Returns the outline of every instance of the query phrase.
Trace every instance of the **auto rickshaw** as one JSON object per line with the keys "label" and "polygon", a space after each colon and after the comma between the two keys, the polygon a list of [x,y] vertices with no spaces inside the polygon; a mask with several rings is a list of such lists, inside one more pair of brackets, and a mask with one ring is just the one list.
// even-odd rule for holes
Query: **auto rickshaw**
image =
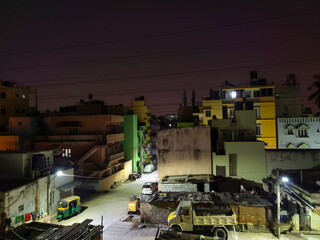
{"label": "auto rickshaw", "polygon": [[63,219],[70,217],[79,213],[81,209],[80,197],[78,196],[70,196],[59,201],[58,206],[58,212],[57,217],[58,221],[61,221]]}
{"label": "auto rickshaw", "polygon": [[136,196],[132,196],[130,199],[129,203],[128,204],[128,214],[134,213],[138,214],[141,212],[139,211],[140,205],[140,198]]}

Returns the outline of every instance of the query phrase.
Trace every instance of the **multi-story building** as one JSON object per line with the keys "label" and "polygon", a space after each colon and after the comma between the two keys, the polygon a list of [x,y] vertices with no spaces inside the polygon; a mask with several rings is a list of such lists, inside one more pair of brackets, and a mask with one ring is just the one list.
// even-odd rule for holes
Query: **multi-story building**
{"label": "multi-story building", "polygon": [[226,119],[235,117],[235,112],[241,110],[256,110],[256,133],[257,139],[266,143],[265,149],[276,149],[277,145],[276,126],[276,117],[281,116],[301,116],[301,107],[299,95],[299,85],[294,82],[287,81],[285,86],[276,86],[265,79],[257,79],[257,71],[252,71],[251,76],[250,85],[239,85],[235,86],[227,82],[221,90],[221,99],[218,91],[212,92],[209,98],[203,100],[202,105],[194,115],[199,117],[199,125],[207,125],[209,120],[214,119]]}
{"label": "multi-story building", "polygon": [[119,125],[123,120],[123,116],[107,115],[78,115],[76,116],[50,116],[42,118],[45,126],[44,130],[41,135],[36,136],[33,142],[34,148],[39,150],[46,149],[58,149],[60,152],[60,157],[67,159],[74,163],[77,169],[77,174],[85,178],[80,179],[82,183],[81,187],[84,188],[99,191],[107,191],[119,182],[124,181],[132,170],[131,161],[125,162],[124,157],[123,147],[121,142],[124,140],[123,127]]}
{"label": "multi-story building", "polygon": [[127,114],[133,114],[137,115],[138,123],[138,129],[141,131],[139,135],[140,141],[140,143],[144,143],[141,145],[143,149],[140,153],[140,157],[143,164],[146,164],[151,163],[151,154],[150,150],[151,146],[150,137],[150,120],[151,116],[149,108],[146,104],[143,96],[141,96],[134,99],[136,100],[132,102],[131,106],[125,106],[124,109],[124,113]]}
{"label": "multi-story building", "polygon": [[293,117],[289,118],[277,118],[277,131],[278,149],[320,149],[320,117]]}
{"label": "multi-story building", "polygon": [[33,87],[22,86],[18,86],[17,83],[6,81],[0,80],[0,135],[10,135],[9,117],[20,116],[27,116],[33,114],[37,111],[37,88]]}
{"label": "multi-story building", "polygon": [[140,147],[138,135],[138,130],[137,115],[125,115],[123,124],[124,136],[123,146],[124,150],[124,159],[128,160],[132,160],[132,170],[133,172],[142,171],[142,166],[139,155]]}

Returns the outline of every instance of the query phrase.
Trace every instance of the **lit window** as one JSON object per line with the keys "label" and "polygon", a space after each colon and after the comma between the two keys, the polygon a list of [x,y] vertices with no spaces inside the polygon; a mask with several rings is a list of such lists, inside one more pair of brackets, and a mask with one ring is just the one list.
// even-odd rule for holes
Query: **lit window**
{"label": "lit window", "polygon": [[71,157],[71,149],[62,149],[62,157]]}
{"label": "lit window", "polygon": [[235,110],[231,109],[229,111],[229,116],[230,118],[234,118],[235,114]]}
{"label": "lit window", "polygon": [[229,93],[230,95],[229,94],[230,98],[236,98],[236,91],[233,91]]}
{"label": "lit window", "polygon": [[256,134],[257,136],[261,136],[261,126],[259,125],[257,126],[256,127]]}

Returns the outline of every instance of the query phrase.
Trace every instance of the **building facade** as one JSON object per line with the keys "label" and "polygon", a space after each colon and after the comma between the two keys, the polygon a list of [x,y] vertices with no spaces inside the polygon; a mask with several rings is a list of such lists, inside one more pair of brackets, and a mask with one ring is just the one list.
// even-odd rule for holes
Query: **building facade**
{"label": "building facade", "polygon": [[278,149],[320,149],[320,117],[293,117],[289,118],[277,118],[277,129]]}
{"label": "building facade", "polygon": [[159,181],[166,176],[200,174],[212,174],[211,153],[210,128],[209,126],[198,126],[200,127],[184,128],[180,128],[164,129],[158,132],[158,177]]}
{"label": "building facade", "polygon": [[[39,150],[48,149],[56,149],[60,151],[60,157],[67,159],[74,163],[77,168],[77,174],[92,180],[92,184],[84,184],[80,187],[94,186],[92,190],[101,191],[105,191],[111,188],[113,183],[109,184],[109,180],[114,178],[111,176],[119,172],[123,172],[126,165],[124,159],[124,153],[122,143],[124,139],[123,128],[120,124],[123,120],[123,116],[107,115],[86,115],[84,116],[54,116],[44,117],[43,121],[45,125],[45,131],[40,135],[36,136],[33,142],[34,148]],[[117,174],[116,182],[123,181],[128,177],[124,174]],[[129,173],[132,171],[129,168]]]}
{"label": "building facade", "polygon": [[33,114],[37,111],[37,88],[34,87],[20,86],[13,82],[5,81],[0,80],[0,135],[10,135],[11,131],[9,123],[9,117],[18,116],[25,116]]}

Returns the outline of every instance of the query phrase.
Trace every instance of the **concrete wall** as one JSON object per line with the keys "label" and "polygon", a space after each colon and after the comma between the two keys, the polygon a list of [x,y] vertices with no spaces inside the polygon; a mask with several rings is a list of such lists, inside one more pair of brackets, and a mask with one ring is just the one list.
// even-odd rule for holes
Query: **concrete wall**
{"label": "concrete wall", "polygon": [[315,167],[320,167],[320,150],[315,150],[307,149],[309,150],[301,149],[294,149],[286,150],[266,150],[267,168],[267,172],[269,176],[272,170],[277,168],[285,170],[289,170],[308,169]]}
{"label": "concrete wall", "polygon": [[262,183],[262,179],[267,176],[267,168],[264,144],[263,142],[255,141],[251,142],[225,142],[225,147],[226,155],[216,155],[214,152],[212,156],[213,166],[213,174],[215,175],[217,174],[216,169],[217,166],[226,166],[226,176],[229,177],[229,154],[236,154],[237,158],[237,176],[231,176],[233,177],[242,178],[260,183]]}
{"label": "concrete wall", "polygon": [[38,133],[40,129],[37,122],[38,121],[38,117],[11,117],[9,118],[10,134],[24,136],[34,135],[38,134]]}
{"label": "concrete wall", "polygon": [[[294,118],[278,118],[277,121],[278,146],[279,149],[287,149],[288,144],[292,144],[296,148],[297,148],[304,143],[308,145],[312,149],[320,149],[320,117],[296,117]],[[297,128],[301,126],[303,123],[307,128],[307,137],[299,137]],[[288,134],[286,129],[290,124],[293,128],[293,134]]]}
{"label": "concrete wall", "polygon": [[187,184],[184,183],[180,184],[162,184],[161,192],[197,192],[197,184]]}
{"label": "concrete wall", "polygon": [[211,159],[211,151],[210,130],[210,126],[202,126],[200,127],[167,129],[159,131],[158,136],[158,152],[159,156],[158,163],[158,177],[159,181],[165,176],[199,174],[212,174]]}
{"label": "concrete wall", "polygon": [[132,172],[132,161],[130,160],[131,161],[126,161],[124,164],[124,169],[101,180],[99,180],[99,191],[102,192],[110,190],[113,183],[114,185],[115,181],[117,184],[120,184],[127,179],[128,179],[129,174]]}

